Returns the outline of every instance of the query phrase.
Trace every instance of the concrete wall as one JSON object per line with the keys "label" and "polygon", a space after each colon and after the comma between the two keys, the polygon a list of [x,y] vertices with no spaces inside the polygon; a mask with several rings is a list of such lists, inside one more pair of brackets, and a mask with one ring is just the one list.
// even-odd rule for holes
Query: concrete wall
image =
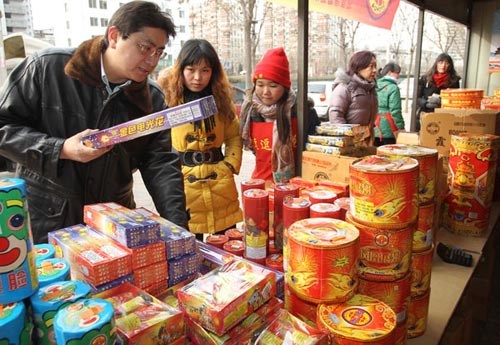
{"label": "concrete wall", "polygon": [[493,95],[495,89],[500,89],[500,73],[488,73],[488,64],[491,44],[494,12],[500,9],[500,1],[496,0],[489,1],[475,2],[473,10],[471,27],[470,50],[467,73],[467,77],[466,88],[477,88],[485,90],[485,95]]}

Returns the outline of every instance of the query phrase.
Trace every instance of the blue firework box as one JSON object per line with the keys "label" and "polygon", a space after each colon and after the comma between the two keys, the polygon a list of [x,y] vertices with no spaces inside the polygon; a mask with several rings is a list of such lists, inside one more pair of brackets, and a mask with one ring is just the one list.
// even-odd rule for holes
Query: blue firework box
{"label": "blue firework box", "polygon": [[216,113],[217,109],[213,96],[208,96],[174,107],[170,108],[138,118],[85,136],[81,140],[86,146],[94,148],[100,148],[124,142],[184,124],[204,119]]}
{"label": "blue firework box", "polygon": [[27,311],[23,302],[18,302],[16,303],[0,304],[0,343],[5,344],[26,344],[30,343],[30,333],[31,325],[27,319]]}

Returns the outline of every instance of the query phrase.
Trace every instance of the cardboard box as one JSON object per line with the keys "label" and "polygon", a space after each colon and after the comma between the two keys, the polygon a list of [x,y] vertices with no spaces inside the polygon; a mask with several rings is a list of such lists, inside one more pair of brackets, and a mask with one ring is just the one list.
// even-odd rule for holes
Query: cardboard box
{"label": "cardboard box", "polygon": [[447,157],[449,152],[451,135],[456,135],[461,133],[484,134],[500,134],[500,112],[492,110],[462,109],[436,109],[435,113],[421,113],[420,145],[437,149],[439,154]]}

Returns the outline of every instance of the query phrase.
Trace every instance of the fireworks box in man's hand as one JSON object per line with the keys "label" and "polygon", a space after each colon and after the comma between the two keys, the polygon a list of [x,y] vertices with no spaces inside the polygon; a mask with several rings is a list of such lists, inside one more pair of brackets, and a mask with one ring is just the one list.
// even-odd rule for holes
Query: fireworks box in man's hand
{"label": "fireworks box in man's hand", "polygon": [[174,107],[170,108],[151,114],[102,130],[93,133],[82,138],[82,142],[88,147],[99,148],[127,141],[174,127],[187,123],[204,119],[216,113],[217,109],[213,96],[209,96]]}

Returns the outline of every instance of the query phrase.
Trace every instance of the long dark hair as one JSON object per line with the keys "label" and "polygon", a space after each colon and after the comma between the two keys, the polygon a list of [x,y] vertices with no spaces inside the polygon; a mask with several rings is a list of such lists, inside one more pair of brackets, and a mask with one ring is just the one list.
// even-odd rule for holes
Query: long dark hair
{"label": "long dark hair", "polygon": [[454,84],[458,82],[460,78],[457,74],[456,70],[455,70],[453,61],[451,57],[451,56],[446,53],[443,53],[439,54],[434,63],[430,69],[426,74],[425,77],[427,82],[429,83],[433,83],[433,77],[437,72],[437,66],[438,62],[445,61],[449,62],[449,67],[446,73],[448,73],[449,77],[448,85],[449,84],[450,85]]}
{"label": "long dark hair", "polygon": [[387,75],[388,72],[396,73],[400,73],[401,71],[401,66],[394,62],[389,62],[381,69],[379,73],[379,77],[383,77],[383,76]]}
{"label": "long dark hair", "polygon": [[371,63],[373,58],[377,59],[376,58],[376,56],[373,52],[364,50],[366,51],[360,51],[355,53],[350,59],[347,74],[351,76],[358,73],[361,70],[368,67]]}

